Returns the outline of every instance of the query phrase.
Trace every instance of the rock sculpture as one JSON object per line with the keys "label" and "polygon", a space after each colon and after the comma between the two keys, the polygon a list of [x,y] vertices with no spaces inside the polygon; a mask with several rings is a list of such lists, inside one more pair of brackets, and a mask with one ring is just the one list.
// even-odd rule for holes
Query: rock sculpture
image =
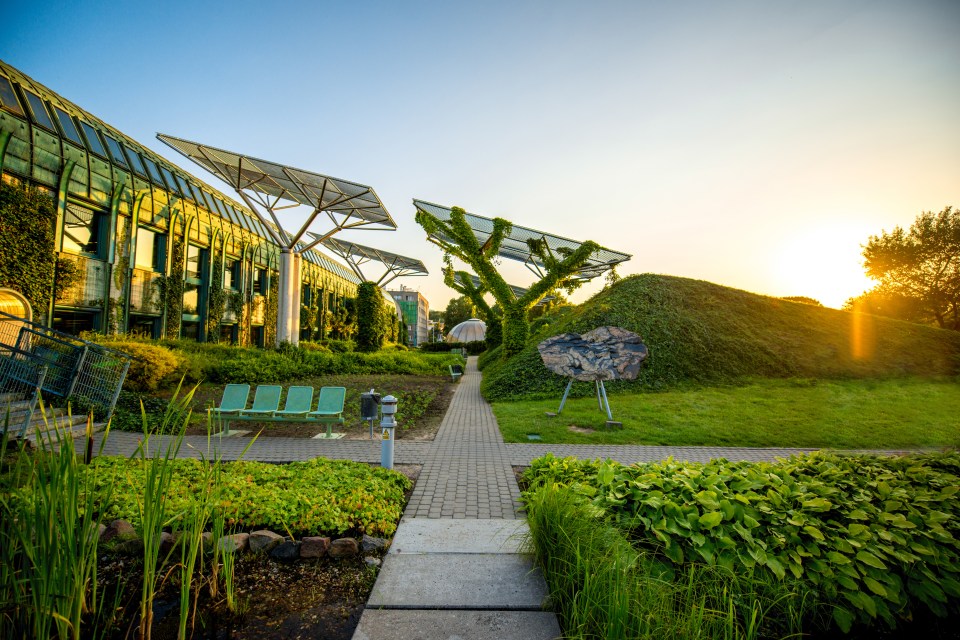
{"label": "rock sculpture", "polygon": [[615,380],[619,379],[630,380],[635,379],[639,373],[641,363],[648,357],[648,352],[639,335],[618,327],[601,327],[582,335],[570,333],[562,334],[550,338],[538,344],[538,350],[546,367],[554,373],[581,381]]}
{"label": "rock sculpture", "polygon": [[613,420],[603,382],[616,379],[632,380],[638,376],[641,364],[648,357],[648,352],[639,335],[618,327],[605,326],[595,329],[582,335],[570,333],[557,335],[539,343],[538,349],[545,366],[552,372],[570,378],[556,414],[548,413],[548,416],[560,415],[574,380],[594,382],[598,401],[601,407],[606,409],[608,428],[619,428],[621,424]]}

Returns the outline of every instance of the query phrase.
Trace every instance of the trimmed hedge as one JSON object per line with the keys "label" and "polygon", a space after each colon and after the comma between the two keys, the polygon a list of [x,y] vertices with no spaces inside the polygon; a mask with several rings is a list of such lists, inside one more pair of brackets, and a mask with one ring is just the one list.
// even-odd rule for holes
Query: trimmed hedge
{"label": "trimmed hedge", "polygon": [[478,355],[486,351],[488,344],[484,341],[473,341],[469,342],[440,342],[424,343],[417,348],[424,352],[439,352],[448,353],[452,349],[466,349],[469,355]]}

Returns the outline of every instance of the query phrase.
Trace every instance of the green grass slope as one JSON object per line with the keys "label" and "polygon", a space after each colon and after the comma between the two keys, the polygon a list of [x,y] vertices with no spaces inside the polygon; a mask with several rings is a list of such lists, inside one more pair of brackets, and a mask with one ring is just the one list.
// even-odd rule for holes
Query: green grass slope
{"label": "green grass slope", "polygon": [[[529,399],[560,396],[567,380],[546,370],[535,347],[545,338],[565,332],[582,333],[604,325],[619,326],[640,334],[651,351],[638,380],[606,383],[608,391],[656,389],[693,384],[729,384],[756,377],[863,378],[885,378],[903,376],[938,377],[956,375],[960,366],[960,333],[885,318],[830,309],[763,296],[702,281],[661,275],[647,274],[626,278],[572,310],[537,328],[524,351],[506,362],[491,360],[484,370],[483,393],[490,400]],[[576,383],[571,395],[591,395],[592,384]]]}

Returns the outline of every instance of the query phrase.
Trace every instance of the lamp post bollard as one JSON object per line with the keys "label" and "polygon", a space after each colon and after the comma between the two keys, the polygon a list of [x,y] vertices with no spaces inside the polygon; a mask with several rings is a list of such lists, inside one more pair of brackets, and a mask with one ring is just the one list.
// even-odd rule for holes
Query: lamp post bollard
{"label": "lamp post bollard", "polygon": [[389,469],[393,469],[395,430],[396,422],[394,417],[397,409],[397,400],[393,395],[389,395],[382,398],[381,405],[382,417],[380,425],[382,430],[381,437],[381,467]]}

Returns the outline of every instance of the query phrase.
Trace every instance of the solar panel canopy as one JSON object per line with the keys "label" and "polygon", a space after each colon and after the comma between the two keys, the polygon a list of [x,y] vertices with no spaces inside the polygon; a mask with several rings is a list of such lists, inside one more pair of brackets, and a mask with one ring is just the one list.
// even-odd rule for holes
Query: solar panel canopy
{"label": "solar panel canopy", "polygon": [[386,271],[376,283],[383,286],[397,277],[406,276],[428,275],[427,269],[422,261],[371,247],[337,239],[332,237],[324,237],[317,234],[310,234],[325,247],[340,257],[344,259],[359,277],[364,280],[369,280],[362,272],[361,265],[369,261],[380,262],[386,267]]}
{"label": "solar panel canopy", "polygon": [[359,218],[369,223],[376,223],[395,230],[396,224],[372,187],[300,169],[191,141],[163,134],[157,134],[160,140],[239,190],[250,189],[274,198],[312,207],[318,210]]}
{"label": "solar panel canopy", "polygon": [[[407,271],[420,275],[426,275],[428,272],[423,262],[419,260],[403,256],[386,251],[330,237],[321,241],[322,245],[344,258],[350,257],[378,261],[390,267]],[[316,238],[316,234],[310,234]]]}
{"label": "solar panel canopy", "polygon": [[[584,243],[514,224],[509,234],[502,242],[498,254],[502,257],[522,262],[538,269],[544,267],[542,261],[531,252],[528,242],[532,240],[545,242],[550,252],[560,258],[566,253],[574,251]],[[629,260],[632,255],[607,249],[601,248],[594,252],[574,277],[585,280],[592,279],[622,262]],[[465,219],[481,246],[491,237],[494,227],[494,221],[489,218],[466,212]],[[414,204],[417,209],[434,217],[443,222],[451,221],[451,208],[415,199]],[[435,236],[441,241],[452,243],[452,239],[438,232]]]}

